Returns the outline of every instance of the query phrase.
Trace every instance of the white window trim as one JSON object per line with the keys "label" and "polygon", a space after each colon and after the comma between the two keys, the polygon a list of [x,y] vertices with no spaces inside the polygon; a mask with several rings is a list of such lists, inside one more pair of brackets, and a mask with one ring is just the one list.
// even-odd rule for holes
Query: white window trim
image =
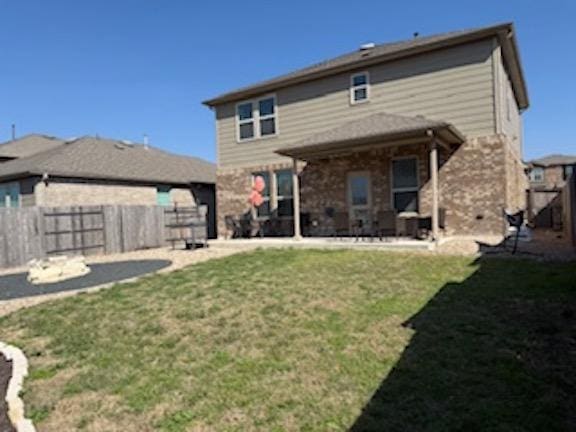
{"label": "white window trim", "polygon": [[[361,72],[355,73],[350,76],[350,84],[349,97],[350,105],[356,105],[366,103],[370,101],[370,73],[367,71],[363,71]],[[366,89],[366,99],[355,101],[354,96],[355,90],[359,89]],[[354,86],[354,78],[362,75],[366,75],[366,84],[357,86]]]}
{"label": "white window trim", "polygon": [[[277,97],[275,93],[261,96],[257,98],[242,101],[235,104],[236,141],[239,143],[243,143],[263,139],[273,138],[279,135],[279,118]],[[261,117],[259,111],[259,102],[273,97],[274,103],[274,113],[267,115]],[[275,120],[275,133],[262,136],[260,129],[260,120],[264,120],[274,118]],[[248,119],[240,120],[238,113],[238,107],[248,103],[252,104],[252,118]],[[240,125],[244,124],[253,122],[254,137],[241,139],[240,136]]]}
{"label": "white window trim", "polygon": [[[235,107],[236,129],[236,133],[237,141],[247,141],[256,138],[256,118],[254,106],[254,101],[242,101],[244,102],[237,103]],[[238,111],[239,106],[248,104],[249,102],[252,106],[252,117],[248,119],[240,119]],[[254,134],[252,138],[248,138],[242,139],[240,137],[240,126],[244,124],[248,124],[253,123],[253,134]]]}
{"label": "white window trim", "polygon": [[[533,167],[530,173],[529,179],[531,183],[544,183],[545,181],[545,169],[542,167]],[[541,177],[540,179],[536,179],[535,172],[537,171],[541,173]]]}
{"label": "white window trim", "polygon": [[[390,188],[391,192],[390,199],[390,208],[395,210],[394,199],[395,193],[410,192],[416,192],[418,201],[417,204],[419,210],[420,208],[420,201],[419,203],[420,195],[419,191],[420,189],[420,177],[419,160],[418,156],[403,156],[401,157],[395,157],[391,159],[390,164]],[[415,187],[406,187],[394,188],[394,176],[393,165],[394,161],[403,160],[407,159],[412,159],[416,161],[416,178],[417,182]],[[399,212],[399,214],[406,213],[412,213],[410,212]]]}

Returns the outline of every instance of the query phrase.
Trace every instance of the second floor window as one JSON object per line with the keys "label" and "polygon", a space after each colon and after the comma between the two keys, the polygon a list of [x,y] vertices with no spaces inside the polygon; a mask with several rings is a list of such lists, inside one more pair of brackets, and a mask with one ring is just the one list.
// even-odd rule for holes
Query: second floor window
{"label": "second floor window", "polygon": [[363,73],[358,73],[351,76],[350,99],[350,104],[355,104],[365,102],[369,100],[369,76],[368,72],[361,72]]}
{"label": "second floor window", "polygon": [[277,119],[276,100],[274,96],[269,96],[257,100],[242,102],[237,105],[237,133],[238,141],[241,141],[275,135],[277,132]]}
{"label": "second floor window", "polygon": [[563,178],[564,180],[568,180],[576,171],[576,169],[575,171],[576,165],[565,165],[563,168]]}

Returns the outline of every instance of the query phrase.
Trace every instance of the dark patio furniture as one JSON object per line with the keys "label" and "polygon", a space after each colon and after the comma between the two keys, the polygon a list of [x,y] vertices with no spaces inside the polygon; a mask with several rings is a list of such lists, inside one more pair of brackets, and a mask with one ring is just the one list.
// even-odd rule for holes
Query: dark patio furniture
{"label": "dark patio furniture", "polygon": [[350,234],[350,223],[349,216],[348,212],[335,212],[333,217],[334,231],[334,236],[339,237],[343,237]]}
{"label": "dark patio furniture", "polygon": [[414,212],[405,212],[397,214],[398,237],[399,236],[403,236],[411,238],[417,238],[418,234],[418,225],[419,215]]}
{"label": "dark patio furniture", "polygon": [[236,238],[241,237],[241,232],[242,228],[239,219],[231,215],[226,215],[224,218],[226,232],[225,234],[225,238]]}
{"label": "dark patio furniture", "polygon": [[312,226],[312,217],[311,213],[307,212],[302,212],[300,215],[301,223],[302,235],[305,236],[310,236],[310,234]]}
{"label": "dark patio furniture", "polygon": [[[432,216],[422,216],[418,218],[418,237],[423,238],[427,237],[432,230]],[[439,229],[444,230],[446,226],[446,208],[439,208]]]}
{"label": "dark patio furniture", "polygon": [[267,221],[265,221],[263,225],[262,230],[266,236],[278,237],[286,234],[283,229],[282,219],[274,212]]}
{"label": "dark patio furniture", "polygon": [[239,222],[240,226],[240,237],[245,238],[250,238],[254,237],[258,235],[263,238],[264,234],[264,225],[267,220],[261,220],[254,218],[250,212],[248,212],[241,217]]}
{"label": "dark patio furniture", "polygon": [[391,236],[397,237],[397,212],[394,210],[381,210],[377,212],[376,218],[373,225],[373,236],[378,236],[381,241],[383,237]]}

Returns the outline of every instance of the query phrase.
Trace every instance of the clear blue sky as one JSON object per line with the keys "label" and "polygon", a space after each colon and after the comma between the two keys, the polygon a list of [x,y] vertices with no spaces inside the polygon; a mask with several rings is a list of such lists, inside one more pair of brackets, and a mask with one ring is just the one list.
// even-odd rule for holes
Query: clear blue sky
{"label": "clear blue sky", "polygon": [[214,122],[212,112],[200,104],[202,100],[231,89],[267,78],[355,49],[364,41],[385,42],[408,38],[416,31],[423,35],[508,21],[515,22],[532,106],[525,114],[525,159],[553,152],[576,153],[576,0],[529,1],[525,0],[369,1],[360,2],[296,0],[285,1],[91,0],[0,0],[0,142],[10,138],[10,123],[16,123],[18,134],[40,132],[65,137],[89,134],[140,141],[147,132],[152,144],[172,151],[197,155],[211,160],[215,158]]}

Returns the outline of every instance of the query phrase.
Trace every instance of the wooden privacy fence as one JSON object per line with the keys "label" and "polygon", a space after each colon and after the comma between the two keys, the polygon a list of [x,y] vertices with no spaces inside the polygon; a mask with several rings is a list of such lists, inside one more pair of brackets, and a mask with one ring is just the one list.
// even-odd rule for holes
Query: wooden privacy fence
{"label": "wooden privacy fence", "polygon": [[205,243],[207,238],[206,213],[206,206],[190,207],[125,206],[76,206],[72,207],[51,207],[5,208],[0,209],[0,268],[23,265],[32,259],[61,254],[74,255],[105,254],[118,253],[177,244],[184,242],[196,244]]}
{"label": "wooden privacy fence", "polygon": [[571,239],[573,245],[576,249],[576,165],[574,172],[568,180],[564,190],[564,203],[565,225],[565,230],[568,238]]}

